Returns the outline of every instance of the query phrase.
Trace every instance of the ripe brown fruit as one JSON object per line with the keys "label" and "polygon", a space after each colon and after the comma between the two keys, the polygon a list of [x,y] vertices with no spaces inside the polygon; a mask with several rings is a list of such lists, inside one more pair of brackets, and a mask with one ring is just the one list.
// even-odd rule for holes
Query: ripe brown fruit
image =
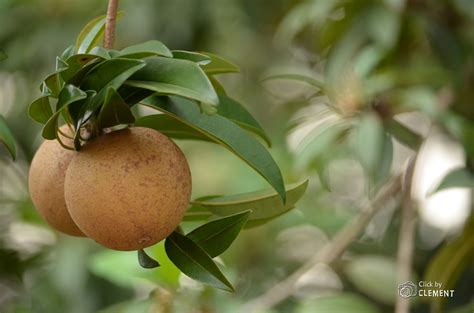
{"label": "ripe brown fruit", "polygon": [[118,250],[138,250],[152,245],[166,238],[179,224],[188,206],[191,193],[191,177],[188,164],[182,152],[169,138],[154,130],[146,128],[136,127],[105,134],[87,143],[71,162],[66,174],[65,195],[67,206],[74,221],[86,235],[106,247]]}
{"label": "ripe brown fruit", "polygon": [[[66,171],[70,162],[76,154],[76,152],[63,148],[56,140],[46,140],[41,145],[37,151],[32,161],[29,173],[29,189],[32,200],[36,208],[40,214],[52,227],[61,232],[75,236],[84,236],[72,219],[66,207],[64,196],[64,183]],[[71,133],[66,124],[59,129],[66,134]],[[65,144],[72,145],[72,141],[66,137],[61,137]]]}

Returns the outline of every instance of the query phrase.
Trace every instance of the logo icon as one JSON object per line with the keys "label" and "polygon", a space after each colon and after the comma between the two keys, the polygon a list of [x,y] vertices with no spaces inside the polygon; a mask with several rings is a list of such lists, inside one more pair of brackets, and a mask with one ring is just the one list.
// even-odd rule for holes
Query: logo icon
{"label": "logo icon", "polygon": [[417,296],[417,287],[413,282],[409,281],[408,281],[404,283],[403,283],[398,286],[398,290],[399,294],[402,298],[408,298]]}

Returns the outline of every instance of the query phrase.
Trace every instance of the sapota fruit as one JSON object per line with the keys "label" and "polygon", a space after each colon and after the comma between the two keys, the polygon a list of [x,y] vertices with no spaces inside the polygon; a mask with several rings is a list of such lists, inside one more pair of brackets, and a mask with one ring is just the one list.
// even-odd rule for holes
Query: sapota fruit
{"label": "sapota fruit", "polygon": [[[75,236],[84,236],[72,219],[66,207],[64,196],[64,183],[67,168],[73,158],[77,153],[62,147],[57,140],[46,140],[41,144],[34,157],[31,164],[29,174],[29,189],[32,201],[37,210],[40,214],[54,229],[67,234]],[[66,144],[72,146],[72,140],[61,135],[61,140]],[[68,134],[72,133],[66,124],[60,128],[63,133]]]}
{"label": "sapota fruit", "polygon": [[191,193],[191,176],[187,161],[181,150],[167,137],[153,129],[134,127],[105,134],[85,144],[71,162],[66,174],[65,187],[65,196],[68,209],[74,221],[87,236],[106,247],[118,250],[138,250],[152,245],[166,238],[179,224],[188,206]]}

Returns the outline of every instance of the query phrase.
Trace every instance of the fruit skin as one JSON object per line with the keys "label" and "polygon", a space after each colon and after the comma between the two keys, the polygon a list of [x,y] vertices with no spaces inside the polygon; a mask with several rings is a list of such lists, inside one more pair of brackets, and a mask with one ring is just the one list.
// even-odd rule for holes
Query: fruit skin
{"label": "fruit skin", "polygon": [[137,250],[153,245],[167,237],[179,224],[189,204],[191,193],[191,176],[187,161],[182,152],[169,138],[154,130],[140,127],[134,127],[103,135],[87,143],[72,161],[66,173],[65,190],[66,203],[73,219],[82,231],[89,237],[106,247],[117,250]]}
{"label": "fruit skin", "polygon": [[[76,152],[64,148],[59,144],[57,140],[45,140],[40,146],[35,155],[32,161],[29,172],[29,181],[28,181],[31,198],[37,210],[44,219],[55,229],[66,234],[74,236],[84,236],[83,232],[78,228],[72,219],[67,209],[64,197],[64,183],[66,171]],[[71,133],[66,124],[59,128],[65,133]],[[62,136],[62,140],[65,144],[72,145],[72,141]]]}

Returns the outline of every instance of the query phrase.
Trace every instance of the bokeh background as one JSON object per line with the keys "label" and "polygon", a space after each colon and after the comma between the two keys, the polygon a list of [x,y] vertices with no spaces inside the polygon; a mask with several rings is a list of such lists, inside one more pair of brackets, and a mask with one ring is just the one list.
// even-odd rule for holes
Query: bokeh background
{"label": "bokeh background", "polygon": [[[19,157],[14,163],[0,146],[0,312],[86,313],[91,312],[240,312],[246,303],[257,298],[301,266],[316,253],[373,198],[379,187],[405,168],[408,157],[418,155],[411,195],[417,212],[413,269],[413,281],[421,280],[441,249],[460,238],[467,238],[467,254],[452,254],[464,262],[438,261],[439,273],[450,267],[448,279],[456,296],[445,301],[441,310],[421,298],[412,301],[412,312],[472,312],[474,308],[474,236],[468,222],[472,213],[472,188],[453,188],[428,196],[429,192],[450,169],[465,167],[472,172],[474,165],[474,57],[474,3],[469,0],[372,0],[348,1],[326,0],[161,0],[121,1],[120,10],[126,12],[118,24],[115,47],[119,48],[156,38],[172,49],[207,51],[220,54],[241,67],[241,73],[219,77],[231,96],[241,101],[258,119],[273,141],[271,152],[281,167],[286,181],[290,183],[310,178],[309,190],[293,211],[264,226],[244,231],[219,261],[236,287],[236,292],[232,294],[206,287],[182,275],[165,258],[161,244],[149,250],[164,266],[153,270],[140,269],[135,253],[109,251],[92,242],[54,233],[37,215],[28,194],[27,179],[29,164],[41,140],[40,126],[27,116],[27,105],[39,95],[39,82],[54,69],[55,57],[75,41],[75,36],[89,20],[106,12],[105,0],[0,0],[0,48],[9,58],[0,63],[0,112],[7,120],[16,137]],[[298,280],[285,300],[264,312],[328,313],[333,312],[392,312],[397,298],[397,251],[400,221],[400,199],[395,195],[379,212],[339,260],[332,265],[318,264]],[[179,142],[189,160],[193,176],[193,197],[215,194],[231,194],[267,188],[265,181],[223,148],[205,143]],[[409,147],[391,135],[387,122],[393,119],[418,134],[422,144]],[[264,80],[270,76],[284,73],[303,75],[328,83],[324,93],[307,83],[290,79]],[[387,135],[380,144],[374,144],[377,132]],[[368,121],[374,117],[381,122],[372,127]],[[333,132],[335,124],[343,130]]]}

